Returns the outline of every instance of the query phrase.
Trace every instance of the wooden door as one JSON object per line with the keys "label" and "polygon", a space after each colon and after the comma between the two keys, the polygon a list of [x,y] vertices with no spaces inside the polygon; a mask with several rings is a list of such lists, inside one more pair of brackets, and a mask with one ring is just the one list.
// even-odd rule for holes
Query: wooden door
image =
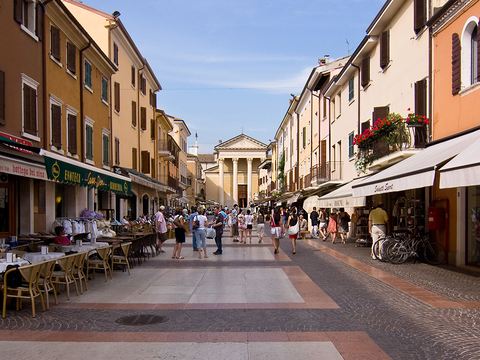
{"label": "wooden door", "polygon": [[242,208],[248,207],[246,206],[248,205],[247,198],[247,185],[238,185],[238,199],[239,203],[238,205]]}

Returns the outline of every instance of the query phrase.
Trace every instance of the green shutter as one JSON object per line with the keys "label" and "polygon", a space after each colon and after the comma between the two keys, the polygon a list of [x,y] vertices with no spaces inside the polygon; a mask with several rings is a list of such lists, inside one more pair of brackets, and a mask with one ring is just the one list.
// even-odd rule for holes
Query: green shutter
{"label": "green shutter", "polygon": [[349,81],[349,102],[351,102],[354,98],[354,78],[352,77]]}
{"label": "green shutter", "polygon": [[89,87],[90,89],[92,86],[91,70],[91,65],[86,59],[85,61],[85,85]]}
{"label": "green shutter", "polygon": [[90,160],[94,159],[93,158],[93,129],[91,126],[87,125],[86,128],[86,158]]}
{"label": "green shutter", "polygon": [[349,158],[351,158],[355,155],[354,152],[354,147],[353,143],[354,139],[354,134],[353,132],[349,134]]}
{"label": "green shutter", "polygon": [[102,100],[105,100],[103,101],[108,102],[108,83],[107,79],[102,77]]}
{"label": "green shutter", "polygon": [[108,135],[103,135],[103,165],[109,166],[109,139]]}

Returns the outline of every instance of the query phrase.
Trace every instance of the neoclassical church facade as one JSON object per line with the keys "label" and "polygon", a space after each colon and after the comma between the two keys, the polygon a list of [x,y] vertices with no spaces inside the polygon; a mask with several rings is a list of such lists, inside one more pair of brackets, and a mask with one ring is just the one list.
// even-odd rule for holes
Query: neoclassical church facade
{"label": "neoclassical church facade", "polygon": [[206,181],[206,199],[215,201],[223,206],[227,206],[231,208],[233,204],[237,204],[241,207],[247,207],[248,205],[259,192],[259,172],[258,168],[261,163],[267,159],[268,147],[267,145],[244,134],[242,134],[223,142],[214,147],[214,159],[216,164],[204,170]]}

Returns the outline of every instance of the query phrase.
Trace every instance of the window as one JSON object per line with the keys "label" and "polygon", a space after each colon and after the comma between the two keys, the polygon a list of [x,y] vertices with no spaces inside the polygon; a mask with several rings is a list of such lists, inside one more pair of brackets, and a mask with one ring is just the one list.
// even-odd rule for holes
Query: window
{"label": "window", "polygon": [[119,165],[120,163],[120,141],[118,137],[115,137],[115,165]]}
{"label": "window", "polygon": [[153,157],[151,160],[151,169],[150,169],[151,171],[150,172],[153,178],[155,175],[155,160]]}
{"label": "window", "polygon": [[114,93],[115,101],[114,108],[117,113],[121,112],[120,111],[120,84],[117,82],[115,82],[114,85]]}
{"label": "window", "polygon": [[87,124],[86,127],[86,159],[91,160],[93,160],[93,128],[91,125]]}
{"label": "window", "polygon": [[141,83],[141,93],[144,95],[146,95],[146,80],[143,76],[143,74],[140,79]]}
{"label": "window", "polygon": [[461,71],[461,65],[460,58],[461,54],[460,39],[459,35],[453,32],[452,37],[452,95],[458,94],[461,88],[461,79],[460,75]]}
{"label": "window", "polygon": [[77,117],[78,111],[66,104],[67,122],[66,126],[67,130],[67,150],[70,155],[77,155]]}
{"label": "window", "polygon": [[136,148],[132,148],[132,169],[137,170],[137,150]]}
{"label": "window", "polygon": [[137,111],[136,102],[134,101],[132,101],[132,126],[136,127],[137,123]]}
{"label": "window", "polygon": [[369,57],[362,59],[361,76],[361,84],[364,89],[370,82],[370,59]]}
{"label": "window", "polygon": [[151,119],[151,139],[154,140],[155,140],[155,131],[156,129],[155,124],[155,120]]}
{"label": "window", "polygon": [[108,80],[104,77],[102,77],[102,101],[103,101],[108,104]]}
{"label": "window", "polygon": [[26,74],[21,74],[22,78],[22,83],[23,109],[22,107],[23,131],[22,136],[28,137],[36,141],[40,141],[40,138],[37,137],[37,88],[39,83],[25,75]]}
{"label": "window", "polygon": [[14,0],[14,19],[20,24],[22,29],[25,31],[36,40],[42,40],[43,24],[43,4],[38,4],[33,0]]}
{"label": "window", "polygon": [[69,42],[67,42],[67,70],[73,75],[77,74],[76,73],[76,46]]}
{"label": "window", "polygon": [[327,101],[326,97],[323,97],[323,117],[322,117],[324,120],[327,116]]}
{"label": "window", "polygon": [[341,94],[340,92],[337,96],[336,103],[336,116],[337,118],[340,117],[341,113]]}
{"label": "window", "polygon": [[113,53],[114,59],[114,64],[118,66],[119,64],[118,47],[118,46],[115,42],[114,45]]}
{"label": "window", "polygon": [[349,135],[349,157],[350,159],[354,157],[355,154],[354,149],[353,140],[354,142],[354,132],[351,132]]}
{"label": "window", "polygon": [[5,107],[5,72],[4,72],[0,70],[0,125],[4,125],[6,124]]}
{"label": "window", "polygon": [[145,107],[141,107],[141,130],[145,131],[147,127],[147,122],[146,120],[147,116],[146,109]]}
{"label": "window", "polygon": [[136,85],[136,70],[134,66],[132,64],[131,69],[131,84],[134,89]]}
{"label": "window", "polygon": [[103,165],[108,167],[109,165],[109,133],[104,130],[102,132],[102,140],[103,150],[102,163]]}
{"label": "window", "polygon": [[381,35],[380,42],[380,67],[385,70],[385,68],[389,65],[390,61],[390,30],[386,30],[388,31],[384,31]]}
{"label": "window", "polygon": [[387,106],[383,106],[385,107],[375,107],[372,115],[372,119],[373,125],[379,119],[383,119],[387,117],[389,113],[389,107]]}
{"label": "window", "polygon": [[150,105],[154,108],[156,108],[157,104],[157,99],[155,91],[154,93],[150,88]]}
{"label": "window", "polygon": [[423,115],[426,116],[427,114],[427,80],[425,79],[415,83],[415,89],[414,87],[415,95],[415,114],[419,115]]}
{"label": "window", "polygon": [[479,81],[480,81],[479,76],[479,72],[480,68],[479,63],[479,49],[478,42],[479,38],[478,33],[478,25],[473,28],[470,40],[471,55],[470,58],[471,75],[470,80],[472,85],[473,84]]}
{"label": "window", "polygon": [[90,90],[92,87],[92,68],[90,63],[86,60],[85,61],[85,86],[89,88]]}
{"label": "window", "polygon": [[51,36],[51,42],[50,46],[51,50],[51,54],[50,55],[56,60],[60,62],[61,61],[60,42],[60,31],[59,29],[52,26],[51,26],[50,30]]}
{"label": "window", "polygon": [[307,147],[306,146],[306,127],[303,127],[302,131],[303,143],[303,148]]}
{"label": "window", "polygon": [[57,149],[61,149],[62,145],[61,133],[62,129],[61,123],[62,111],[61,106],[60,106],[56,104],[51,104],[51,117],[52,135],[52,139],[51,144],[57,148]]}
{"label": "window", "polygon": [[354,100],[354,77],[352,77],[349,81],[349,102],[350,102]]}
{"label": "window", "polygon": [[417,34],[425,25],[426,23],[426,12],[427,10],[426,5],[426,1],[424,0],[414,0],[414,29]]}

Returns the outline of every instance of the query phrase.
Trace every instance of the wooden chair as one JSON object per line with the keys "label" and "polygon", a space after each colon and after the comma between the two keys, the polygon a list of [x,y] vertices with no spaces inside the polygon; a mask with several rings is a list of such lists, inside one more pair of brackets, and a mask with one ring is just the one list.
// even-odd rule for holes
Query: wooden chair
{"label": "wooden chair", "polygon": [[124,272],[126,267],[127,268],[129,276],[130,276],[130,266],[128,258],[129,252],[130,247],[132,243],[130,242],[126,242],[128,243],[124,243],[120,244],[113,248],[113,250],[116,250],[120,253],[116,254],[116,256],[114,252],[111,258],[112,262],[111,266],[113,270],[113,265],[123,265],[123,270]]}
{"label": "wooden chair", "polygon": [[[107,247],[103,247],[95,249],[89,251],[87,257],[88,257],[87,264],[87,278],[91,269],[93,272],[93,278],[95,278],[95,270],[99,269],[103,269],[105,274],[105,282],[107,282],[107,272],[110,271],[110,278],[113,279],[112,269],[110,265],[110,260],[112,245]],[[93,259],[89,258],[96,252],[97,254],[97,259]]]}
{"label": "wooden chair", "polygon": [[85,285],[85,289],[88,290],[87,278],[84,272],[84,266],[86,259],[87,256],[87,252],[83,252],[76,254],[76,255],[74,263],[73,274],[74,278],[79,281],[80,289],[80,293],[83,294],[83,290],[82,279]]}
{"label": "wooden chair", "polygon": [[61,270],[53,271],[52,277],[52,281],[56,286],[57,293],[58,292],[60,284],[64,284],[66,288],[67,292],[67,298],[69,301],[70,295],[69,285],[73,283],[75,286],[77,296],[79,295],[78,288],[73,272],[74,265],[77,254],[66,256],[55,259],[61,268]]}
{"label": "wooden chair", "polygon": [[18,311],[21,307],[21,299],[30,299],[32,307],[32,316],[35,317],[35,298],[40,297],[42,308],[45,312],[45,307],[41,290],[40,291],[38,281],[40,274],[40,270],[43,265],[42,263],[35,264],[21,267],[18,268],[24,280],[27,284],[23,284],[17,288],[9,287],[7,284],[8,275],[17,270],[17,268],[9,269],[4,275],[4,290],[2,318],[5,318],[7,298],[16,298],[16,310]]}
{"label": "wooden chair", "polygon": [[40,276],[38,281],[40,290],[45,294],[45,301],[47,311],[49,308],[49,292],[52,291],[54,296],[55,304],[58,304],[57,292],[54,284],[52,281],[52,276],[56,263],[56,259],[51,260],[47,261],[41,264],[43,265],[40,270]]}

